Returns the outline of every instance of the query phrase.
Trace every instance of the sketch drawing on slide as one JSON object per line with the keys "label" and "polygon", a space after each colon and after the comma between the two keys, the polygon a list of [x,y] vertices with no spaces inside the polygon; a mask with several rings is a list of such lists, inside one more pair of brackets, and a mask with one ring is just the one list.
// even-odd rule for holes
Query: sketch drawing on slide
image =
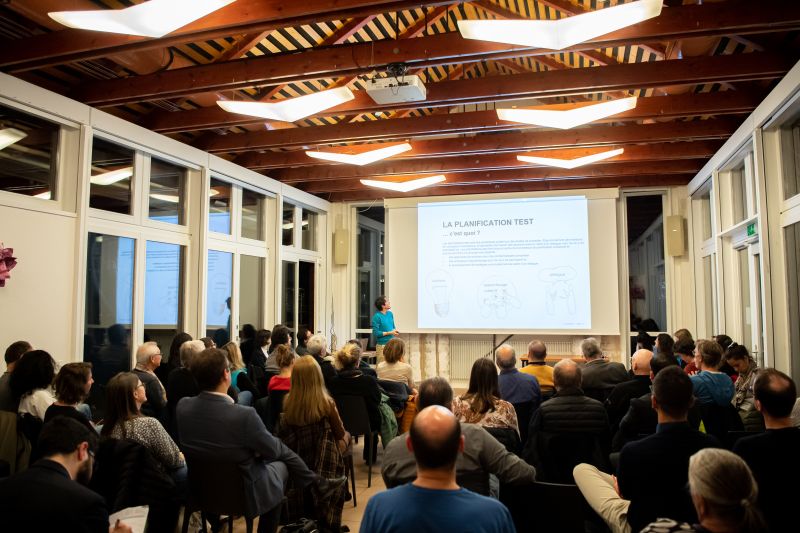
{"label": "sketch drawing on slide", "polygon": [[576,311],[576,307],[575,296],[572,281],[576,276],[576,272],[572,267],[564,266],[549,268],[541,270],[539,274],[540,280],[545,283],[545,300],[546,310],[549,315],[564,314],[574,315]]}
{"label": "sketch drawing on slide", "polygon": [[494,276],[485,279],[478,287],[478,300],[482,317],[486,318],[495,317],[503,319],[507,317],[511,308],[521,308],[521,302],[517,295],[517,289],[510,281],[498,276]]}
{"label": "sketch drawing on slide", "polygon": [[450,303],[451,293],[454,285],[452,275],[448,272],[441,269],[430,272],[427,278],[427,287],[432,296],[434,309],[435,314],[440,317],[447,317],[450,311]]}

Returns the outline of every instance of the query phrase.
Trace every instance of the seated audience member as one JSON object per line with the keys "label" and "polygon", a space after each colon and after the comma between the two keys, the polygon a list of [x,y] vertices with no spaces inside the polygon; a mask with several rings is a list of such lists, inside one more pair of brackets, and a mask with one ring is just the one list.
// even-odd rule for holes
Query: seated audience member
{"label": "seated audience member", "polygon": [[56,417],[42,429],[38,445],[43,458],[24,471],[0,481],[0,514],[4,531],[15,532],[29,531],[33,532],[60,531],[94,533],[131,533],[131,528],[122,522],[109,525],[108,512],[103,497],[86,487],[92,476],[94,456],[98,446],[98,437],[95,431],[68,417]]}
{"label": "seated audience member", "polygon": [[94,431],[95,429],[90,420],[86,415],[78,410],[78,406],[88,397],[93,383],[91,363],[79,362],[81,363],[68,363],[61,367],[54,380],[55,393],[57,400],[47,408],[44,419],[45,424],[59,416],[66,416],[75,419]]}
{"label": "seated audience member", "polygon": [[34,350],[27,353],[18,361],[9,381],[13,397],[18,402],[18,414],[29,414],[39,420],[44,420],[46,411],[56,400],[52,390],[52,386],[56,371],[56,363],[47,351],[40,350]]}
{"label": "seated audience member", "polygon": [[512,404],[500,398],[498,376],[495,366],[489,358],[480,358],[475,361],[471,370],[469,383],[467,392],[453,401],[453,414],[462,422],[471,423],[490,428],[509,428],[515,430],[519,435],[519,427],[516,413]]}
{"label": "seated audience member", "polygon": [[541,401],[541,390],[537,379],[531,375],[520,373],[516,366],[516,355],[513,347],[507,344],[503,344],[495,350],[495,361],[500,370],[498,378],[498,383],[500,398],[510,403],[515,404],[531,402],[533,411],[537,408]]}
{"label": "seated audience member", "polygon": [[759,488],[750,470],[741,458],[726,450],[713,448],[706,448],[692,455],[689,461],[688,477],[690,494],[698,517],[698,523],[694,525],[669,519],[661,519],[645,527],[641,533],[693,533],[760,533],[766,530],[763,518],[756,505]]}
{"label": "seated audience member", "polygon": [[269,355],[269,350],[271,335],[271,330],[261,329],[256,332],[253,351],[251,353],[249,363],[246,357],[244,362],[248,365],[256,365],[266,370],[266,362]]}
{"label": "seated audience member", "polygon": [[319,502],[328,499],[343,487],[346,478],[326,479],[312,472],[298,456],[267,431],[261,419],[253,408],[235,404],[226,393],[231,383],[227,357],[224,351],[217,349],[207,349],[193,359],[191,370],[201,391],[196,397],[183,399],[178,405],[177,416],[179,435],[182,446],[189,457],[209,461],[225,461],[239,464],[247,481],[244,488],[246,513],[250,516],[260,515],[258,529],[260,533],[273,533],[277,528],[282,499],[286,490],[288,479],[292,478],[296,487],[302,488],[312,484]]}
{"label": "seated audience member", "polygon": [[316,334],[311,337],[307,343],[307,348],[310,354],[320,366],[325,382],[326,386],[328,386],[331,380],[335,378],[336,374],[336,370],[331,362],[327,357],[327,339],[324,335]]}
{"label": "seated audience member", "polygon": [[734,446],[733,451],[742,457],[751,469],[759,487],[759,504],[772,531],[789,531],[796,520],[793,507],[796,502],[796,493],[792,490],[787,489],[787,483],[793,483],[800,478],[800,459],[797,454],[800,449],[800,429],[794,427],[791,415],[797,393],[795,384],[789,376],[774,369],[759,370],[754,382],[754,406],[763,416],[767,432],[739,439]]}
{"label": "seated audience member", "polygon": [[581,344],[581,349],[585,362],[582,369],[582,388],[586,395],[603,403],[612,388],[619,383],[626,381],[631,378],[623,364],[604,360],[599,341],[593,338],[587,338]]}
{"label": "seated audience member", "polygon": [[649,335],[648,331],[639,329],[635,338],[636,343],[635,348],[636,350],[641,349],[645,349],[651,351],[653,351],[655,343],[655,338]]}
{"label": "seated audience member", "polygon": [[199,392],[197,385],[189,369],[191,362],[194,357],[205,349],[204,343],[200,340],[191,340],[183,343],[179,349],[179,357],[181,365],[170,372],[167,382],[167,402],[169,417],[169,427],[170,433],[174,439],[177,435],[177,430],[175,424],[175,414],[177,405],[181,398],[196,396]]}
{"label": "seated audience member", "polygon": [[245,324],[242,328],[240,335],[239,347],[243,362],[245,365],[249,365],[251,360],[252,355],[256,348],[255,340],[256,334],[255,327],[251,324]]}
{"label": "seated audience member", "polygon": [[168,354],[168,359],[162,360],[162,364],[157,367],[154,372],[162,384],[166,384],[168,380],[168,377],[172,370],[181,366],[180,357],[180,347],[186,342],[193,340],[190,334],[183,332],[178,332],[173,338],[171,342]]}
{"label": "seated audience member", "polygon": [[[592,440],[591,459],[594,464],[605,466],[610,446],[610,431],[607,415],[602,403],[584,395],[581,388],[582,370],[580,366],[570,359],[563,359],[554,366],[554,375],[555,395],[540,406],[531,419],[528,440],[521,456],[536,467],[540,480],[559,482],[564,482],[564,462],[571,461],[570,456],[558,461],[554,460],[562,450],[558,440],[580,439],[582,434]],[[574,466],[574,461],[567,470]]]}
{"label": "seated audience member", "polygon": [[390,340],[385,346],[383,350],[384,361],[379,362],[376,369],[378,379],[406,383],[410,392],[415,389],[414,384],[412,366],[404,361],[405,351],[405,343],[402,339],[395,337]]}
{"label": "seated audience member", "polygon": [[[329,391],[334,397],[342,395],[351,395],[363,397],[365,401],[371,429],[377,432],[381,427],[381,419],[380,410],[381,394],[379,386],[375,377],[363,373],[358,367],[361,356],[361,348],[357,345],[348,342],[335,355],[337,363],[340,368],[336,378],[329,383]],[[376,457],[378,439],[374,439],[372,459]],[[364,459],[367,460],[368,451],[365,445],[364,454]]]}
{"label": "seated audience member", "polygon": [[297,344],[295,352],[298,356],[309,355],[307,347],[307,343],[313,334],[313,332],[308,327],[302,326],[298,329],[297,340]]}
{"label": "seated audience member", "polygon": [[461,432],[461,425],[449,410],[441,406],[429,406],[421,411],[413,421],[409,434],[406,438],[407,446],[413,451],[417,465],[417,474],[414,482],[376,494],[369,500],[361,524],[360,532],[405,533],[412,531],[456,531],[513,532],[515,528],[508,509],[497,501],[474,493],[458,486],[456,482],[456,464],[458,455],[464,450],[464,438]]}
{"label": "seated audience member", "polygon": [[[649,435],[655,433],[658,423],[657,413],[652,406],[651,393],[647,392],[640,397],[631,399],[628,410],[619,423],[619,427],[612,441],[612,451],[617,452],[628,442],[636,440],[642,435]],[[657,356],[650,361],[650,379],[651,383],[662,369],[672,366],[678,366],[674,358]],[[690,425],[695,428],[699,427],[700,417],[695,406],[690,409],[689,415]]]}
{"label": "seated audience member", "polygon": [[[465,442],[463,452],[456,458],[456,476],[471,479],[481,475],[483,480],[475,485],[461,485],[470,490],[487,496],[489,492],[488,474],[496,475],[502,484],[523,485],[532,483],[535,479],[536,471],[516,455],[510,452],[483,428],[477,425],[459,422]],[[390,442],[385,451],[381,467],[381,473],[387,486],[395,486],[413,480],[416,475],[416,464],[412,451],[408,449],[406,441],[409,434],[404,434]],[[453,391],[448,381],[440,376],[424,380],[420,385],[417,402],[420,410],[436,405],[452,409]]]}
{"label": "seated audience member", "polygon": [[154,342],[146,342],[137,349],[136,357],[137,363],[133,371],[138,377],[145,388],[146,394],[146,401],[142,408],[142,413],[148,416],[153,417],[163,423],[165,419],[167,401],[165,388],[154,372],[161,365],[162,355],[159,346]]}
{"label": "seated audience member", "polygon": [[146,401],[146,391],[137,374],[132,373],[121,373],[111,379],[106,388],[107,399],[106,416],[102,430],[102,435],[116,439],[130,439],[146,447],[162,467],[176,482],[182,490],[186,479],[186,468],[183,455],[159,421],[152,417],[141,414],[141,407]]}
{"label": "seated audience member", "polygon": [[254,400],[258,398],[258,393],[255,386],[248,376],[247,370],[244,364],[239,346],[234,342],[228,342],[221,348],[226,352],[231,370],[231,378],[232,386],[237,395],[237,402],[246,405],[252,405]]}
{"label": "seated audience member", "polygon": [[674,344],[675,342],[670,334],[662,333],[656,336],[656,341],[654,347],[653,354],[656,355],[662,353],[669,355],[674,357]]}
{"label": "seated audience member", "polygon": [[719,344],[713,341],[705,340],[698,340],[695,349],[695,363],[701,371],[690,378],[694,387],[694,395],[699,406],[712,405],[723,406],[729,404],[734,396],[734,385],[730,378],[719,370],[722,360],[723,353]]}
{"label": "seated audience member", "polygon": [[[359,361],[358,368],[361,372],[365,374],[373,377],[378,379],[376,370],[371,367],[367,359],[368,358],[361,357]],[[365,348],[362,344],[360,339],[349,339],[346,344],[351,344],[356,346],[359,352],[363,354]],[[333,362],[335,366],[336,364],[335,358]]]}
{"label": "seated audience member", "polygon": [[[280,439],[308,465],[313,465],[316,474],[326,477],[339,477],[345,474],[344,456],[350,445],[350,434],[345,430],[334,401],[326,391],[321,370],[312,356],[308,355],[299,358],[293,372],[294,383],[290,393],[284,399],[279,434]],[[322,516],[316,517],[322,522],[323,530],[339,532],[341,525],[341,516],[345,499],[343,492],[326,502],[317,502],[316,508],[324,511]],[[297,509],[303,510],[303,495],[301,491],[294,491]]]}
{"label": "seated audience member", "polygon": [[754,409],[753,383],[758,370],[757,364],[750,354],[746,347],[733,343],[725,353],[725,360],[732,366],[738,377],[734,385],[735,392],[731,404],[739,411],[740,415],[744,419],[747,414]]}
{"label": "seated audience member", "polygon": [[0,378],[0,411],[6,411],[16,413],[18,409],[18,401],[15,401],[10,386],[10,376],[20,358],[26,353],[32,351],[32,346],[26,341],[16,341],[7,347],[4,357],[6,366],[6,370]]}
{"label": "seated audience member", "polygon": [[288,347],[282,345],[277,347],[274,353],[276,361],[280,369],[279,374],[272,376],[268,385],[268,391],[271,392],[274,390],[287,391],[291,389],[291,379],[295,362],[295,356]]}
{"label": "seated audience member", "polygon": [[627,444],[620,453],[616,478],[602,472],[590,465],[583,464],[576,466],[573,473],[575,481],[589,504],[606,522],[613,532],[639,531],[649,523],[666,516],[681,521],[695,523],[697,518],[691,499],[684,489],[688,479],[689,458],[700,449],[719,446],[718,440],[693,429],[687,423],[687,415],[693,400],[693,388],[689,377],[675,365],[659,371],[653,383],[652,405],[658,415],[658,428],[655,434]]}
{"label": "seated audience member", "polygon": [[720,345],[723,354],[723,358],[719,370],[730,377],[731,381],[736,381],[736,374],[734,369],[727,362],[724,357],[724,353],[732,346],[736,344],[730,336],[723,334],[717,334],[712,339]]}
{"label": "seated audience member", "polygon": [[634,353],[632,358],[631,367],[633,378],[627,381],[617,384],[611,391],[604,404],[607,411],[612,432],[616,432],[620,421],[627,412],[629,408],[631,400],[649,393],[651,384],[650,371],[651,360],[653,359],[653,353],[648,350],[641,349]]}
{"label": "seated audience member", "polygon": [[691,332],[687,328],[682,328],[677,330],[673,335],[675,342],[684,339],[688,340],[693,341],[693,337]]}
{"label": "seated audience member", "polygon": [[212,338],[210,337],[204,337],[199,340],[203,343],[205,348],[216,348],[216,344]]}
{"label": "seated audience member", "polygon": [[287,347],[292,352],[290,331],[286,326],[280,325],[276,325],[272,330],[270,342],[268,350],[270,354],[266,362],[266,369],[271,372],[278,373],[280,369],[276,361],[275,350],[277,347],[282,345]]}
{"label": "seated audience member", "polygon": [[107,330],[107,335],[108,343],[102,346],[98,351],[96,356],[93,360],[93,373],[95,381],[100,385],[104,385],[115,375],[120,372],[127,372],[131,370],[129,333],[125,325],[119,324],[113,324]]}
{"label": "seated audience member", "polygon": [[546,364],[547,351],[546,346],[542,341],[534,340],[528,344],[528,364],[521,369],[520,372],[534,376],[537,380],[543,395],[550,395],[554,391],[553,378],[553,368]]}
{"label": "seated audience member", "polygon": [[680,365],[686,374],[691,376],[696,374],[700,371],[695,364],[694,359],[695,342],[693,340],[686,338],[681,338],[674,344],[673,351],[680,360]]}

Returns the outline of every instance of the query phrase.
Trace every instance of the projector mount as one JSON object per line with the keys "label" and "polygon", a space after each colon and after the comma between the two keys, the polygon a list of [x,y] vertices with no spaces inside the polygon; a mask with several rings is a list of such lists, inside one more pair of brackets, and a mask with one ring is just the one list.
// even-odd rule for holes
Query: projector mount
{"label": "projector mount", "polygon": [[393,77],[397,80],[398,84],[400,84],[400,79],[404,77],[408,70],[408,66],[406,63],[398,62],[389,63],[386,67],[386,72],[388,76]]}

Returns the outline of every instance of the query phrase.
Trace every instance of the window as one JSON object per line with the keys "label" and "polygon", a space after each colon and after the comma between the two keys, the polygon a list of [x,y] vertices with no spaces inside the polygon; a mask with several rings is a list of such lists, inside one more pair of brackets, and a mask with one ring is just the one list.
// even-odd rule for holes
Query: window
{"label": "window", "polygon": [[213,338],[219,348],[231,339],[230,326],[232,301],[233,254],[215,250],[208,250],[207,285],[206,335]]}
{"label": "window", "polygon": [[88,238],[84,351],[84,360],[93,363],[93,375],[96,382],[103,385],[117,372],[131,370],[131,352],[130,337],[133,320],[134,239],[94,233],[90,233]]}
{"label": "window", "polygon": [[714,308],[716,301],[715,255],[711,254],[702,258],[702,269],[703,273],[702,284],[704,294],[702,311],[704,316],[705,334],[708,337],[718,331],[715,312]]}
{"label": "window", "polygon": [[295,206],[291,204],[285,203],[283,204],[282,227],[282,244],[285,246],[294,246],[294,234]]}
{"label": "window", "polygon": [[747,178],[745,170],[744,162],[730,171],[732,194],[733,224],[738,223],[748,218],[747,199]]}
{"label": "window", "polygon": [[789,336],[789,345],[791,347],[792,359],[791,363],[793,376],[796,380],[800,374],[800,352],[797,348],[800,344],[800,272],[797,271],[800,264],[800,221],[785,227],[784,232],[786,263]]}
{"label": "window", "polygon": [[800,121],[796,121],[788,126],[781,128],[781,155],[783,170],[783,184],[784,200],[800,194]]}
{"label": "window", "polygon": [[209,193],[209,231],[226,234],[231,234],[231,201],[233,188],[231,184],[215,178],[211,178]]}
{"label": "window", "polygon": [[57,150],[61,128],[60,125],[11,108],[0,105],[0,190],[7,191],[48,200],[55,199],[56,192],[57,160]]}
{"label": "window", "polygon": [[296,282],[296,262],[288,261],[282,261],[282,282],[283,286],[282,295],[282,316],[281,323],[294,331],[296,329],[295,312],[296,290],[295,292]]}
{"label": "window", "polygon": [[[738,264],[740,300],[739,302],[740,320],[742,331],[741,343],[751,351],[754,349],[753,338],[753,309],[751,303],[751,289],[750,282],[749,255],[748,248],[745,247],[736,251],[736,259]],[[760,309],[755,310],[760,312]]]}
{"label": "window", "polygon": [[374,306],[375,299],[384,292],[384,261],[383,248],[385,211],[383,207],[371,207],[369,208],[355,208],[357,213],[357,257],[358,279],[356,298],[356,337],[370,339],[367,346],[374,346],[374,341],[371,337],[371,318],[375,311]]}
{"label": "window", "polygon": [[90,196],[89,205],[93,208],[123,214],[131,214],[131,187],[134,170],[135,152],[133,150],[96,137],[93,140],[90,185]]}
{"label": "window", "polygon": [[145,341],[156,341],[164,350],[169,346],[173,337],[179,332],[182,321],[181,317],[183,260],[182,247],[176,244],[171,244],[153,241],[146,241],[146,271],[145,278],[144,335]]}
{"label": "window", "polygon": [[303,209],[302,214],[301,232],[302,236],[302,248],[306,250],[317,251],[317,226],[318,216],[316,213]]}
{"label": "window", "polygon": [[263,327],[263,299],[265,259],[259,256],[240,255],[239,303],[239,325],[250,324],[259,329]]}
{"label": "window", "polygon": [[266,196],[250,190],[242,188],[241,235],[244,238],[263,241],[265,237],[263,233],[263,221],[265,210]]}
{"label": "window", "polygon": [[185,224],[183,219],[184,203],[184,193],[186,168],[154,158],[151,159],[150,172],[149,210],[149,219],[174,224]]}
{"label": "window", "polygon": [[664,251],[662,195],[627,196],[627,218],[631,331],[645,330],[649,332],[666,331],[668,326],[666,322],[666,285]]}

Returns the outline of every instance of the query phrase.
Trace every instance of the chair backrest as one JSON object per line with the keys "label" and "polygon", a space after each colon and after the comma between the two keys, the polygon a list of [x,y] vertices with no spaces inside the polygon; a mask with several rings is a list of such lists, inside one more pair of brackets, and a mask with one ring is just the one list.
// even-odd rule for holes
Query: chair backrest
{"label": "chair backrest", "polygon": [[370,426],[369,417],[365,401],[363,397],[354,395],[339,395],[334,397],[341,419],[346,430],[350,432],[352,436],[365,435],[372,431]]}
{"label": "chair backrest", "polygon": [[591,517],[591,510],[577,485],[553,483],[534,481],[533,486],[533,499],[528,501],[536,502],[536,507],[548,510],[543,513],[536,513],[536,525],[539,531],[570,531],[580,532],[585,531],[587,519]]}
{"label": "chair backrest", "polygon": [[283,401],[286,395],[290,391],[280,390],[273,390],[271,395],[268,397],[267,402],[268,408],[267,413],[268,421],[267,428],[270,432],[274,433],[277,428],[282,410]]}
{"label": "chair backrest", "polygon": [[516,454],[520,453],[521,444],[520,437],[514,429],[506,428],[484,427],[484,429],[503,445],[510,452]]}
{"label": "chair backrest", "polygon": [[577,464],[584,463],[592,464],[601,470],[609,471],[607,451],[603,447],[598,434],[579,432],[561,432],[559,433],[547,433],[538,440],[538,453],[537,478],[552,483],[569,483],[573,478],[572,471]]}
{"label": "chair backrest", "polygon": [[528,430],[530,423],[533,410],[533,401],[517,403],[512,404],[516,412],[520,435],[521,442],[527,442]]}
{"label": "chair backrest", "polygon": [[610,388],[585,388],[583,389],[585,396],[599,401],[602,403],[604,403],[610,394],[614,387]]}
{"label": "chair backrest", "polygon": [[237,463],[218,460],[211,460],[187,454],[186,459],[191,503],[206,513],[230,515],[246,515],[246,497],[244,487],[245,482],[241,466]]}
{"label": "chair backrest", "polygon": [[743,423],[735,407],[730,404],[722,406],[714,404],[706,404],[699,406],[701,417],[707,434],[713,435],[721,441],[725,441],[728,431],[743,431],[744,427]]}

